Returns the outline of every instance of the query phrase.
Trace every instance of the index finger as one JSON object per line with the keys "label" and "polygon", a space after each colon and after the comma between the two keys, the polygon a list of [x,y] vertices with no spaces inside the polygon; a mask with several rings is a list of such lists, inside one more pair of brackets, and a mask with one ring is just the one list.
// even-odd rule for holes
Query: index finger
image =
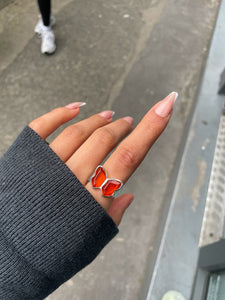
{"label": "index finger", "polygon": [[172,114],[173,108],[174,103],[178,95],[176,92],[173,92],[164,99],[156,104],[144,117],[135,129],[118,147],[115,151],[104,164],[105,169],[108,170],[108,174],[110,178],[117,178],[121,180],[125,183],[135,170],[142,161],[154,143],[164,130],[168,123]]}

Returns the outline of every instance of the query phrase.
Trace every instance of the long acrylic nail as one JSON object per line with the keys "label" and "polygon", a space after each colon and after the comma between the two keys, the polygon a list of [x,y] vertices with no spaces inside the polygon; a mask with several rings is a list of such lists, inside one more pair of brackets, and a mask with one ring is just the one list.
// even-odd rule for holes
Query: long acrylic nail
{"label": "long acrylic nail", "polygon": [[74,102],[72,103],[71,103],[65,106],[66,108],[73,109],[79,108],[86,105],[86,103],[84,102]]}
{"label": "long acrylic nail", "polygon": [[113,111],[101,111],[103,112],[99,113],[99,115],[107,119],[108,120],[109,120],[114,116],[115,112]]}
{"label": "long acrylic nail", "polygon": [[155,113],[161,117],[163,117],[164,118],[169,116],[172,112],[174,104],[178,96],[178,93],[176,92],[172,92],[164,99],[159,103],[155,110]]}

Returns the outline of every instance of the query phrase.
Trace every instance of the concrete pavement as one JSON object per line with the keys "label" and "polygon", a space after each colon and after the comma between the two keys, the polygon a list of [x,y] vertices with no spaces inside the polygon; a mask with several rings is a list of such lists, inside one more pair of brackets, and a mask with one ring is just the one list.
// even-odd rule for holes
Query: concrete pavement
{"label": "concrete pavement", "polygon": [[53,1],[53,11],[57,19],[55,30],[57,41],[57,53],[52,56],[44,56],[40,54],[40,40],[34,36],[33,29],[37,19],[36,3],[28,0],[20,1],[4,1],[0,8],[0,125],[0,135],[1,139],[0,154],[3,154],[27,122],[53,108],[74,101],[87,101],[87,106],[83,107],[78,120],[105,109],[113,109],[116,113],[115,118],[127,115],[133,116],[136,124],[153,104],[174,90],[179,91],[179,98],[176,104],[173,117],[165,133],[154,146],[144,162],[127,184],[125,190],[134,193],[136,200],[129,209],[120,227],[120,233],[101,253],[93,263],[66,283],[47,299],[51,300],[117,299],[135,300],[140,298],[140,292],[145,275],[146,264],[151,260],[151,255],[160,222],[162,209],[165,204],[165,197],[184,132],[194,104],[195,94],[199,84],[219,5],[219,0],[193,0],[189,1],[163,0],[122,1],[116,0],[105,2],[101,0],[73,1]]}

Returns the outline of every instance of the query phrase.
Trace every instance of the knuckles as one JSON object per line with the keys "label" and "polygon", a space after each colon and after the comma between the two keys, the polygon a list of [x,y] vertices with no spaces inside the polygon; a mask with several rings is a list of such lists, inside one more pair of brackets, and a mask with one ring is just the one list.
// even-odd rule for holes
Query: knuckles
{"label": "knuckles", "polygon": [[114,132],[109,128],[102,127],[102,128],[97,129],[94,133],[94,138],[97,140],[99,144],[104,145],[109,145],[111,146],[115,144],[116,140],[116,138]]}
{"label": "knuckles", "polygon": [[63,133],[65,137],[69,137],[70,138],[72,137],[81,139],[85,137],[85,132],[83,128],[77,124],[76,125],[72,125],[66,128]]}
{"label": "knuckles", "polygon": [[129,147],[125,146],[124,146],[119,149],[118,150],[117,158],[118,162],[126,168],[131,169],[129,168],[134,168],[138,163],[138,158],[134,151]]}

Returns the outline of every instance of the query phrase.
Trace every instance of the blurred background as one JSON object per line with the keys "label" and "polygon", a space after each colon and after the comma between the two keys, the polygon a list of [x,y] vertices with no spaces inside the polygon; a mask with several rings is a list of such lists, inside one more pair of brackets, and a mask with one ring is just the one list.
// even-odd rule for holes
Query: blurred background
{"label": "blurred background", "polygon": [[[166,276],[155,294],[149,294],[149,287],[160,248],[162,236],[165,232],[165,226],[172,197],[184,151],[187,138],[191,133],[190,129],[196,109],[211,42],[223,1],[215,0],[113,0],[109,1],[97,0],[76,0],[52,1],[53,14],[57,19],[54,27],[57,49],[54,55],[44,55],[40,53],[41,41],[33,32],[38,19],[38,10],[36,1],[0,0],[0,154],[3,154],[26,124],[33,119],[58,106],[63,106],[74,101],[84,101],[88,104],[82,108],[77,121],[104,110],[115,110],[115,118],[129,115],[133,117],[136,125],[150,107],[173,91],[177,91],[179,96],[174,109],[174,114],[168,128],[154,146],[140,167],[126,185],[125,191],[135,194],[135,200],[129,209],[120,227],[120,232],[110,244],[104,249],[93,263],[49,296],[47,300],[113,300],[118,299],[129,300],[144,299],[159,300],[169,290],[179,290],[186,300],[190,299],[195,267],[191,266],[193,272],[181,282],[174,280],[172,285],[168,280],[176,270],[166,269]],[[207,183],[212,162],[212,157],[205,164],[198,160],[192,169],[195,182],[190,193],[187,186],[182,189],[189,196],[188,205],[195,218],[202,186]],[[214,125],[212,135],[216,139],[222,103],[221,101],[215,112],[217,121],[211,121]],[[200,121],[205,131],[210,119],[203,118]],[[184,243],[175,236],[170,245],[176,245]],[[199,240],[199,230],[191,233],[195,240]],[[200,220],[202,221],[205,200],[203,200]],[[189,274],[184,262],[182,274]],[[186,264],[196,263],[196,255]],[[205,148],[211,143],[205,138]],[[207,107],[208,103],[206,97],[203,107]],[[220,68],[221,73],[225,65],[221,63]],[[209,118],[214,105],[210,106]],[[215,141],[210,150],[213,153]]]}

